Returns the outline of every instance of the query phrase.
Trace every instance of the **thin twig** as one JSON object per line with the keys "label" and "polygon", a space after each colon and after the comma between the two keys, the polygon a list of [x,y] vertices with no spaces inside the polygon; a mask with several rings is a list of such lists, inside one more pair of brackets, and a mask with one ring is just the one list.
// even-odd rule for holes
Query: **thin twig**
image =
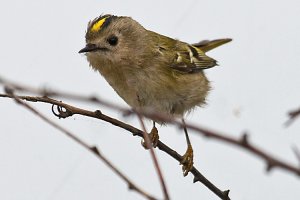
{"label": "thin twig", "polygon": [[28,104],[23,101],[20,97],[14,95],[11,89],[6,89],[9,93],[8,95],[12,98],[19,104],[23,106],[33,113],[52,126],[57,129],[76,142],[91,152],[98,158],[101,160],[113,171],[122,179],[128,184],[128,188],[140,194],[147,199],[152,200],[156,200],[158,199],[149,194],[144,191],[135,184],[121,172],[107,159],[102,155],[96,146],[90,146],[77,137],[77,136],[61,126],[57,124],[39,112]]}
{"label": "thin twig", "polygon": [[[278,159],[255,146],[249,143],[247,134],[242,135],[241,139],[230,137],[225,134],[216,132],[217,131],[211,131],[207,129],[187,123],[186,127],[195,131],[199,134],[202,134],[203,136],[216,139],[220,141],[229,143],[242,148],[256,155],[266,161],[267,165],[267,171],[269,171],[276,167],[284,169],[295,174],[299,176],[300,174],[300,168],[294,166]],[[119,107],[115,106],[110,103],[106,103],[102,105],[104,105],[114,109],[116,109],[127,114],[131,114],[138,113],[142,115],[151,119],[155,119],[159,121],[166,121],[164,122],[175,124],[181,127],[184,127],[181,121],[169,117],[162,114],[153,113],[148,111],[135,111],[123,108],[119,109]],[[102,104],[103,100],[99,100],[99,98],[92,98],[94,103]],[[90,98],[74,98],[80,100],[87,100]],[[63,95],[62,93],[56,93],[56,95]]]}
{"label": "thin twig", "polygon": [[300,115],[300,108],[296,109],[295,109],[289,112],[288,113],[289,119],[285,122],[285,126],[287,127],[291,125]]}
{"label": "thin twig", "polygon": [[[281,168],[287,171],[295,174],[299,176],[300,174],[300,168],[276,158],[270,154],[252,144],[248,140],[248,134],[243,134],[241,138],[236,138],[228,136],[224,134],[187,123],[186,127],[206,137],[211,138],[237,146],[247,151],[252,153],[265,161],[267,165],[266,169],[269,171],[275,168]],[[128,115],[133,114],[138,114],[157,121],[163,121],[169,123],[175,124],[182,128],[183,126],[182,122],[178,120],[165,115],[161,113],[155,113],[150,111],[132,110],[121,107],[105,101],[99,98],[95,97],[87,97],[79,95],[69,94],[65,92],[55,92],[41,91],[33,88],[26,88],[14,83],[8,82],[8,84],[12,85],[21,91],[29,91],[44,95],[56,96],[57,97],[68,98],[73,100],[77,100],[91,102],[97,104],[106,106],[113,109],[118,110]],[[293,116],[298,116],[297,112],[295,111]],[[201,180],[202,183],[207,186],[205,183],[205,180]],[[198,180],[197,179],[196,175],[194,180]],[[1,83],[7,83],[3,82],[3,78]],[[1,82],[1,76],[0,78],[0,84]],[[221,192],[226,193],[227,191]],[[114,124],[118,126],[118,124]]]}
{"label": "thin twig", "polygon": [[160,181],[161,186],[163,191],[164,197],[165,200],[169,200],[169,197],[165,182],[163,176],[157,159],[155,153],[153,149],[153,147],[148,134],[146,130],[146,128],[141,115],[137,115],[142,127],[143,133],[143,137],[146,144],[146,146],[150,151],[151,156],[157,173]]}
{"label": "thin twig", "polygon": [[[247,134],[242,134],[241,138],[237,138],[231,137],[219,132],[210,130],[205,128],[186,123],[186,127],[208,138],[211,138],[237,146],[259,157],[266,162],[267,166],[266,168],[268,172],[269,171],[277,167],[300,176],[300,168],[276,158],[270,154],[250,143]],[[141,115],[154,120],[170,123],[177,125],[182,128],[183,126],[182,122],[178,120],[165,115],[161,113],[157,113],[146,111],[137,111],[124,108],[102,100],[96,97],[87,97],[78,95],[70,94],[63,92],[54,92],[42,91],[35,89],[30,88],[26,88],[14,83],[3,81],[0,76],[0,83],[9,84],[15,86],[14,88],[18,89],[21,91],[29,91],[40,94],[44,96],[46,95],[50,96],[66,98],[83,101],[92,102],[97,104],[106,106],[113,109],[118,110],[128,115],[132,114]],[[293,120],[300,115],[300,109],[290,112],[290,116],[292,120]],[[220,198],[226,199],[226,195],[227,191],[222,192],[223,195],[219,195],[215,192]],[[194,180],[198,181],[198,177],[194,173],[195,177]],[[205,183],[205,180],[201,180],[202,183],[207,186]],[[122,127],[117,122],[116,126]],[[81,112],[76,114],[82,114]]]}
{"label": "thin twig", "polygon": [[[65,108],[66,111],[57,116],[64,118],[77,114],[102,120],[124,129],[130,132],[135,136],[143,137],[143,131],[140,130],[128,124],[108,116],[104,114],[99,110],[94,111],[90,111],[75,107],[65,103],[46,97],[19,96],[18,98],[33,102],[40,102],[49,103],[60,107]],[[222,191],[212,183],[195,168],[197,167],[193,167],[191,172],[194,176],[194,182],[200,182],[204,185],[221,199],[224,200],[228,200],[230,199],[228,195],[229,190]],[[172,149],[160,141],[158,141],[157,147],[162,151],[166,153],[172,157],[179,162],[182,160],[182,156]],[[13,98],[9,95],[5,94],[0,94],[0,97],[4,97]]]}
{"label": "thin twig", "polygon": [[299,167],[300,165],[300,152],[298,148],[296,147],[298,146],[293,146],[292,149],[298,161]]}
{"label": "thin twig", "polygon": [[[241,148],[249,152],[250,152],[259,157],[266,162],[266,169],[268,172],[277,167],[285,170],[289,172],[293,173],[298,176],[300,176],[300,167],[297,167],[292,164],[286,162],[276,158],[272,155],[266,152],[253,144],[250,143],[248,138],[248,134],[244,133],[245,134],[242,134],[241,138],[236,138],[228,136],[227,137],[228,134],[221,133],[216,131],[212,131],[208,129],[195,125],[188,123],[186,123],[186,127],[190,129],[196,131],[194,132],[208,138],[212,138],[219,141],[228,143]],[[184,126],[181,121],[178,120],[170,117],[159,114],[148,112],[142,112],[141,114],[151,119],[158,119],[165,122],[170,123],[177,125],[181,128],[185,127]]]}

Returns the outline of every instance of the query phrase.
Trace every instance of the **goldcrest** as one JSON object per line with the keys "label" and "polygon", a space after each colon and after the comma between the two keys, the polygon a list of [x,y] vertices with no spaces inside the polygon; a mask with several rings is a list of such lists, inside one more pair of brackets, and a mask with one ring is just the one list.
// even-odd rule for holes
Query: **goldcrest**
{"label": "goldcrest", "polygon": [[[206,52],[232,40],[230,39],[207,40],[194,44],[189,44],[154,32],[146,29],[136,21],[129,17],[109,15],[103,15],[89,22],[86,34],[86,46],[78,52],[85,54],[92,68],[100,73],[118,94],[127,104],[136,109],[145,109],[164,114],[176,117],[182,117],[187,112],[198,106],[205,104],[205,100],[210,88],[210,84],[204,72],[205,69],[211,68],[217,65],[216,60],[206,55]],[[192,166],[188,166],[185,170],[185,176]]]}

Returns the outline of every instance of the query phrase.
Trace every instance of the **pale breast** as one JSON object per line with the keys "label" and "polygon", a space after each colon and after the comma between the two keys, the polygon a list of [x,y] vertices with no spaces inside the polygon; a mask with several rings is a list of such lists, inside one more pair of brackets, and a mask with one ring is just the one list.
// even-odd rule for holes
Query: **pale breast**
{"label": "pale breast", "polygon": [[105,79],[124,101],[133,108],[142,108],[172,115],[181,116],[186,112],[197,106],[204,104],[207,93],[209,89],[209,83],[203,73],[187,74],[178,73],[171,69],[152,66],[147,68],[139,68],[119,66],[112,66],[108,64],[104,65],[99,65],[91,62],[92,67],[100,72]]}

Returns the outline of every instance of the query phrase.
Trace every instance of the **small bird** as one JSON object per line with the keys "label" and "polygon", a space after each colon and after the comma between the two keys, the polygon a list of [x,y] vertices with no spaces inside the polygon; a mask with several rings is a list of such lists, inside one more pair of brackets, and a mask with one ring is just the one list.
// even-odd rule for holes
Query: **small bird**
{"label": "small bird", "polygon": [[[231,39],[205,40],[195,44],[189,44],[154,32],[146,29],[136,21],[130,17],[122,16],[118,16],[107,14],[98,17],[88,23],[87,31],[85,36],[86,42],[86,46],[78,52],[85,53],[90,66],[101,74],[122,99],[130,106],[135,109],[144,109],[174,117],[180,117],[184,124],[183,115],[196,107],[204,105],[206,97],[210,89],[210,84],[204,73],[205,69],[211,68],[217,65],[217,61],[205,54],[210,50],[231,41]],[[181,165],[185,177],[193,167],[193,151],[186,127],[184,129],[187,145],[187,152],[183,155]],[[153,121],[153,128],[150,134],[154,148],[158,140],[158,132]]]}

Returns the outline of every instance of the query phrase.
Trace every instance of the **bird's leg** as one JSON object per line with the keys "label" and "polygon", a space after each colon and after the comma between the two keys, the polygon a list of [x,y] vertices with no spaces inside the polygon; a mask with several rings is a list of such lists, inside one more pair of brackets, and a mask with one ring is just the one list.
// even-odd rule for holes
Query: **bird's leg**
{"label": "bird's leg", "polygon": [[[154,148],[156,147],[159,140],[158,130],[157,129],[155,125],[155,121],[153,121],[153,127],[150,133],[149,132],[149,137],[152,144]],[[143,139],[142,142],[141,141],[143,147],[146,149],[148,149],[145,141]]]}
{"label": "bird's leg", "polygon": [[188,134],[184,119],[182,119],[183,126],[185,134],[187,145],[187,149],[180,163],[181,164],[182,164],[183,175],[186,176],[188,173],[193,167],[193,150]]}

